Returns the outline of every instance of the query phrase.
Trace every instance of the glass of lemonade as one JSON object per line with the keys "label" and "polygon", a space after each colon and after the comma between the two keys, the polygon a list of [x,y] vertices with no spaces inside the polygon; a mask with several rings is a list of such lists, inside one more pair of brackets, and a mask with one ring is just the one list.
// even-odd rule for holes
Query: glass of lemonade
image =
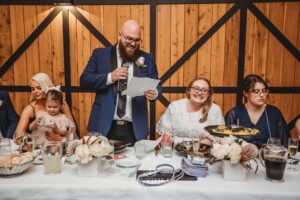
{"label": "glass of lemonade", "polygon": [[59,174],[61,171],[62,166],[61,165],[62,150],[62,146],[60,142],[51,142],[49,143],[45,143],[42,147],[43,160],[44,164],[45,171],[45,175],[50,175]]}

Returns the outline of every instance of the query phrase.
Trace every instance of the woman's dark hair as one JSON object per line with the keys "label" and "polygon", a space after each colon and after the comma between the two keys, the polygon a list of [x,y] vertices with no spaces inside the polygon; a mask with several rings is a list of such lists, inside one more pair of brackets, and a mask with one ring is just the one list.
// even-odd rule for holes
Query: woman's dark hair
{"label": "woman's dark hair", "polygon": [[54,90],[49,90],[46,94],[46,100],[49,99],[49,100],[58,101],[62,104],[63,104],[63,96],[62,92]]}
{"label": "woman's dark hair", "polygon": [[200,119],[199,120],[200,123],[207,121],[208,113],[212,105],[214,100],[213,95],[213,91],[210,83],[208,79],[204,78],[196,78],[190,82],[186,89],[186,92],[187,98],[190,98],[189,90],[190,91],[192,86],[196,81],[201,80],[205,81],[208,85],[209,86],[209,90],[208,95],[209,95],[206,101],[202,106],[203,107],[202,112],[203,117]]}
{"label": "woman's dark hair", "polygon": [[267,82],[263,80],[260,76],[254,74],[250,74],[246,76],[243,80],[241,85],[241,89],[243,93],[244,101],[247,102],[247,99],[245,95],[245,92],[249,92],[253,89],[255,84],[257,83],[261,83],[266,87],[264,88],[269,89]]}

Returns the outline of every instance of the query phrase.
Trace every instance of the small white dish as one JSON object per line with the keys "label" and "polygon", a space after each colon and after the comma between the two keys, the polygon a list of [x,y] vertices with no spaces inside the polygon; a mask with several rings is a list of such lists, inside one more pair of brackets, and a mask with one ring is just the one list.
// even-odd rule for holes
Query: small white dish
{"label": "small white dish", "polygon": [[140,161],[136,159],[124,158],[126,159],[121,159],[116,161],[116,165],[120,167],[129,168],[135,167],[141,164],[141,161]]}

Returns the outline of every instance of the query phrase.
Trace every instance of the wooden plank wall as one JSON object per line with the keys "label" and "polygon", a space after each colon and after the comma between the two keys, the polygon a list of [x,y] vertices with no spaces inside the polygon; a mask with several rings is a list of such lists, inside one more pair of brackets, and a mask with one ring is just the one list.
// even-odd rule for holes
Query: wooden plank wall
{"label": "wooden plank wall", "polygon": [[[156,40],[156,61],[160,76],[166,72],[198,39],[206,33],[209,28],[233,6],[232,4],[177,4],[173,5],[157,5]],[[162,86],[186,86],[195,76],[202,76],[210,79],[213,86],[224,86],[235,87],[237,82],[240,13],[238,12],[223,26],[174,74]],[[270,86],[277,87],[300,86],[300,65],[296,58],[288,52],[285,48],[258,20],[252,13],[248,11],[247,20],[245,66],[245,74],[256,73],[269,81]],[[62,25],[62,13],[60,13],[13,65],[0,79],[1,85],[28,85],[30,79],[36,72],[44,72],[49,74],[55,84],[64,85],[64,67]],[[149,53],[150,47],[150,5],[85,5],[77,7],[82,14],[102,33],[107,40],[113,44],[117,42],[117,35],[123,22],[128,19],[135,19],[141,24],[143,41],[141,48]],[[52,10],[54,6],[9,6],[1,5],[0,10],[0,66],[2,66],[12,54],[36,28]],[[94,48],[104,46],[70,13],[70,22],[71,80],[72,86],[79,86],[79,78]],[[299,49],[300,45],[300,22],[299,18],[300,2],[290,2],[288,3],[260,3],[256,5],[279,30]],[[85,134],[90,112],[94,97],[94,93],[72,93],[72,111],[77,122],[81,135]],[[279,107],[288,123],[300,113],[300,94],[270,94],[269,103]],[[24,92],[9,92],[16,110],[20,114],[29,101],[30,93]],[[215,94],[215,101],[222,107],[224,115],[231,107],[235,106],[236,94]],[[185,97],[185,94],[163,94],[170,101]],[[156,120],[167,109],[158,101],[157,105]]]}

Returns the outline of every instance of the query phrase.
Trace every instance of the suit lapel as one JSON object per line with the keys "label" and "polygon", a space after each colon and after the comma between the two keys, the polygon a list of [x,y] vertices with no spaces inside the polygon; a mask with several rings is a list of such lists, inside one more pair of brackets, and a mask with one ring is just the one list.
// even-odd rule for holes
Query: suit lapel
{"label": "suit lapel", "polygon": [[138,77],[139,77],[140,72],[140,68],[141,67],[137,66],[136,61],[140,56],[141,52],[139,50],[136,55],[134,60],[135,60],[133,64],[134,64],[134,67],[133,76]]}
{"label": "suit lapel", "polygon": [[139,68],[135,62],[133,63],[134,65],[134,71],[133,76],[138,77],[139,77]]}
{"label": "suit lapel", "polygon": [[[117,67],[117,57],[116,50],[116,46],[115,44],[112,48],[111,53],[111,72],[113,72]],[[115,97],[115,99],[117,94],[117,90],[118,82],[117,81],[113,84],[113,88]]]}

